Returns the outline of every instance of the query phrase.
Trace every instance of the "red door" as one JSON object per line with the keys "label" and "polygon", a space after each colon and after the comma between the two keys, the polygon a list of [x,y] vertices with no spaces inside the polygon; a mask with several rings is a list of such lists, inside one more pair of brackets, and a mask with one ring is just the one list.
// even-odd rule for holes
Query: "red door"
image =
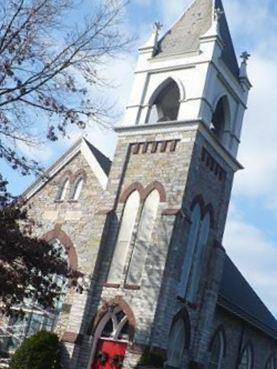
{"label": "red door", "polygon": [[99,340],[96,352],[94,361],[90,369],[118,369],[122,368],[122,364],[124,359],[127,346],[126,343],[110,341],[103,340]]}

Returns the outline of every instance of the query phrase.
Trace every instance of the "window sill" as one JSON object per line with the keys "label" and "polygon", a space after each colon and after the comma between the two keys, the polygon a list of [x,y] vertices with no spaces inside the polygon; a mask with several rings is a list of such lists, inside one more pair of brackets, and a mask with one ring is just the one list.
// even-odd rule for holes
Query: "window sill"
{"label": "window sill", "polygon": [[135,290],[133,291],[137,290],[140,290],[141,288],[141,287],[137,285],[132,285],[126,284],[125,283],[124,288],[130,290]]}
{"label": "window sill", "polygon": [[120,284],[108,283],[104,283],[104,287],[109,288],[119,289],[120,288]]}

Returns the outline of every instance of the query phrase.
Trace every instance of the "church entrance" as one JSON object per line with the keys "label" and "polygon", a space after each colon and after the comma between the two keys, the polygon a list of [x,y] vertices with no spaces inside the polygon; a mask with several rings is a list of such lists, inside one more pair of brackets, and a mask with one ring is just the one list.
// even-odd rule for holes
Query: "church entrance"
{"label": "church entrance", "polygon": [[91,368],[94,369],[113,369],[122,368],[127,346],[127,344],[123,342],[117,342],[105,340],[100,339],[98,343],[94,362]]}
{"label": "church entrance", "polygon": [[95,338],[93,352],[94,350],[93,358],[90,369],[119,369],[123,367],[126,351],[129,340],[129,324],[128,319],[124,312],[117,306],[111,306],[100,322],[95,333]]}

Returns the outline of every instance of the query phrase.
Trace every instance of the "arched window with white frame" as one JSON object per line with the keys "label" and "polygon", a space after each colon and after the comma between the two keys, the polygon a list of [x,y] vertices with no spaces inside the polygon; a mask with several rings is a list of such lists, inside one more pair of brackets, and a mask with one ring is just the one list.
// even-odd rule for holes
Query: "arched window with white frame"
{"label": "arched window with white frame", "polygon": [[146,260],[148,251],[151,246],[152,235],[157,215],[159,205],[160,201],[160,194],[155,188],[147,197],[144,203],[143,208],[140,219],[137,235],[129,267],[127,278],[126,280],[127,284],[136,285],[140,285],[143,270]]}
{"label": "arched window with white frame", "polygon": [[109,283],[120,283],[121,281],[126,261],[128,251],[132,238],[135,224],[137,217],[138,210],[140,205],[140,196],[138,191],[133,191],[129,196],[125,203],[124,209],[121,221],[117,240],[111,265],[107,281]]}
{"label": "arched window with white frame", "polygon": [[239,362],[238,369],[252,369],[253,365],[253,355],[251,347],[249,343],[243,350],[240,356],[240,358]]}
{"label": "arched window with white frame", "polygon": [[78,201],[80,197],[83,187],[84,183],[84,179],[85,178],[81,177],[79,178],[78,178],[74,185],[72,194],[71,199],[71,200],[76,201]]}
{"label": "arched window with white frame", "polygon": [[58,192],[57,196],[56,201],[64,201],[65,199],[69,188],[70,182],[69,178],[66,178],[62,183],[58,191]]}
{"label": "arched window with white frame", "polygon": [[210,357],[208,369],[221,369],[222,367],[222,363],[224,355],[225,349],[225,344],[224,335],[222,331],[221,330],[217,332],[213,338],[211,345],[210,352]]}
{"label": "arched window with white frame", "polygon": [[183,316],[180,316],[173,320],[173,322],[168,339],[167,360],[166,364],[171,367],[180,368],[183,358],[185,349],[187,345],[189,335],[188,328],[188,322],[186,322]]}
{"label": "arched window with white frame", "polygon": [[180,103],[180,91],[178,85],[172,78],[168,78],[167,80],[163,82],[161,86],[160,85],[150,100],[150,106],[148,114],[146,119],[146,123],[153,124],[159,122],[169,121],[173,121],[177,120],[178,116],[179,109]]}
{"label": "arched window with white frame", "polygon": [[199,204],[196,204],[192,212],[191,218],[191,222],[188,239],[187,244],[187,248],[184,261],[182,268],[181,277],[179,288],[179,296],[183,298],[186,296],[188,287],[189,277],[191,272],[195,250],[197,243],[199,230],[201,222],[201,209]]}

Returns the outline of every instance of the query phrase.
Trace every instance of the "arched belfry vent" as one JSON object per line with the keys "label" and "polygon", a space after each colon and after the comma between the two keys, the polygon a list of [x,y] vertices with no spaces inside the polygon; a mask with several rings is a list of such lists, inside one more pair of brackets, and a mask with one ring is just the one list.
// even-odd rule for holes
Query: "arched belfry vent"
{"label": "arched belfry vent", "polygon": [[213,116],[212,115],[211,129],[216,136],[222,141],[224,140],[224,133],[229,130],[228,129],[230,117],[229,105],[228,100],[226,96],[222,96],[219,100],[215,108]]}
{"label": "arched belfry vent", "polygon": [[158,88],[151,98],[149,112],[145,123],[153,124],[153,123],[169,121],[173,121],[177,120],[179,110],[180,100],[180,93],[179,88],[177,84],[173,79],[169,78],[160,86]]}
{"label": "arched belfry vent", "polygon": [[[199,50],[200,44],[200,37],[206,33],[211,27],[215,9],[219,9],[223,10],[222,0],[195,0],[182,16],[164,36],[159,42],[156,57],[162,57],[179,54],[186,54],[200,51]],[[233,74],[237,77],[239,76],[239,68],[226,17],[224,12],[219,19],[219,28],[224,46],[222,54],[222,58],[225,63]]]}

